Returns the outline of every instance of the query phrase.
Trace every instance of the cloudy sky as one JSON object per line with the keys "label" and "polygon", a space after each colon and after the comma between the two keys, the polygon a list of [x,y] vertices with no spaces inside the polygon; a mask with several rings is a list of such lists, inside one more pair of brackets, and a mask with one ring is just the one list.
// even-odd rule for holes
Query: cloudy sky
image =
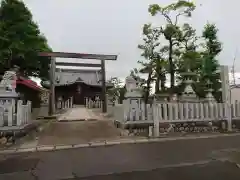
{"label": "cloudy sky", "polygon": [[[23,0],[32,12],[34,20],[38,23],[41,30],[45,35],[54,51],[61,51],[89,53],[119,54],[118,61],[107,63],[107,73],[108,77],[113,76],[117,76],[123,78],[129,74],[130,69],[134,68],[140,57],[140,51],[136,48],[141,41],[141,29],[144,23],[150,22],[161,25],[165,22],[161,17],[151,18],[147,11],[149,4],[156,3],[164,5],[175,1],[173,0],[85,0]],[[233,65],[232,64],[236,48],[239,48],[239,53],[237,53],[236,70],[240,72],[240,27],[239,20],[240,14],[239,9],[240,1],[234,0],[223,1],[217,0],[196,0],[197,8],[193,15],[193,18],[189,21],[192,25],[200,33],[205,23],[208,21],[216,24],[219,29],[219,37],[223,44],[223,50],[219,58],[221,64]]]}

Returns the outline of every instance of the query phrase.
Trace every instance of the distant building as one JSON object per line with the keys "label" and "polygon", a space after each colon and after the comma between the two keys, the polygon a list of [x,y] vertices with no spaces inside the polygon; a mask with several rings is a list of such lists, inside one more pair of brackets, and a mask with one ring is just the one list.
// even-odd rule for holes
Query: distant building
{"label": "distant building", "polygon": [[[73,97],[73,102],[74,104],[83,105],[85,104],[85,98],[90,98],[94,99],[98,95],[101,99],[102,84],[101,80],[102,78],[101,71],[97,70],[76,70],[72,69],[64,70],[57,69],[57,71],[55,74],[55,98],[57,102],[59,99],[63,100],[67,100],[68,98]],[[107,83],[106,84],[107,88],[109,88],[113,87],[113,84]],[[49,88],[49,83],[46,83],[42,85],[45,86],[43,87]]]}
{"label": "distant building", "polygon": [[232,85],[230,86],[231,90],[231,101],[232,103],[236,101],[239,101],[240,103],[240,84],[238,85]]}

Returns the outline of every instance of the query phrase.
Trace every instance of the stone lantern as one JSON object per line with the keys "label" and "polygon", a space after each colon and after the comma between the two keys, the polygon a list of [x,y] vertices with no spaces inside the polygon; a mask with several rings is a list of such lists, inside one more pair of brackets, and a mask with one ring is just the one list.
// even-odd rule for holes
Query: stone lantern
{"label": "stone lantern", "polygon": [[196,94],[192,87],[193,82],[192,78],[197,75],[195,73],[190,71],[190,68],[188,68],[186,72],[180,74],[184,77],[186,77],[183,83],[187,84],[186,85],[184,90],[181,96],[181,97],[180,101],[183,102],[198,102],[199,100],[199,99]]}
{"label": "stone lantern", "polygon": [[208,86],[206,97],[206,101],[211,102],[216,102],[216,101],[212,93],[213,91],[212,87],[211,89],[212,84],[209,79],[207,82],[207,88]]}
{"label": "stone lantern", "polygon": [[142,96],[141,89],[137,87],[137,82],[132,76],[128,76],[126,79],[126,88],[127,92],[125,94],[125,98],[141,98]]}
{"label": "stone lantern", "polygon": [[138,108],[140,109],[142,101],[142,93],[140,88],[138,87],[137,86],[137,82],[133,77],[129,76],[126,79],[126,90],[127,90],[125,94],[125,103],[127,103],[126,105],[130,107],[129,109],[129,113],[132,109]]}

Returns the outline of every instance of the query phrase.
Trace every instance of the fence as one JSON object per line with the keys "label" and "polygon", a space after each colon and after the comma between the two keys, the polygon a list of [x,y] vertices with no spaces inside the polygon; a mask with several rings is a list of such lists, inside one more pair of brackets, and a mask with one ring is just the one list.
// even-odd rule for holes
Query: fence
{"label": "fence", "polygon": [[90,98],[85,98],[85,106],[88,108],[102,108],[102,101],[99,99],[93,100]]}
{"label": "fence", "polygon": [[59,109],[66,109],[74,107],[73,106],[73,97],[68,98],[70,99],[64,100],[58,100],[56,104],[56,108]]}
{"label": "fence", "polygon": [[145,105],[144,103],[138,104],[130,104],[125,101],[123,105],[124,111],[124,120],[130,123],[136,123],[153,122],[154,119],[156,119],[163,123],[181,122],[194,121],[211,121],[226,120],[229,116],[229,112],[233,120],[234,119],[240,119],[240,102],[236,102],[233,104],[231,106],[231,112],[228,111],[230,108],[227,107],[227,104],[219,103],[159,103],[150,105],[150,104]]}
{"label": "fence", "polygon": [[18,100],[17,103],[17,108],[15,108],[15,102],[5,101],[6,102],[1,101],[0,106],[0,127],[5,127],[22,126],[28,124],[31,122],[31,102],[29,101],[25,104],[24,105],[22,100]]}

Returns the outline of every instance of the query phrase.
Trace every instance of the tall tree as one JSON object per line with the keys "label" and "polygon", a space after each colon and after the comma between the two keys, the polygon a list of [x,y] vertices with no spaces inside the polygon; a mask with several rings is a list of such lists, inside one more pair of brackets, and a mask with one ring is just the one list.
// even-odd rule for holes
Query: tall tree
{"label": "tall tree", "polygon": [[153,70],[154,70],[153,74],[153,78],[155,82],[155,94],[159,94],[161,90],[162,92],[166,91],[166,86],[165,88],[166,80],[166,76],[168,65],[168,64],[165,57],[164,59],[164,54],[163,56],[165,49],[164,51],[165,47],[161,48],[157,57],[153,59]]}
{"label": "tall tree", "polygon": [[205,42],[204,45],[204,51],[202,52],[203,64],[202,75],[201,79],[205,85],[208,80],[211,84],[211,87],[207,87],[205,86],[205,89],[212,88],[213,90],[213,94],[218,101],[220,101],[221,97],[221,93],[219,91],[220,87],[221,89],[220,77],[219,70],[218,72],[219,64],[217,58],[217,57],[222,50],[222,45],[217,36],[218,30],[215,24],[213,24],[207,23],[204,28],[202,35],[203,38]]}
{"label": "tall tree", "polygon": [[12,65],[16,64],[20,67],[20,71],[23,75],[28,76],[37,76],[41,78],[44,77],[48,77],[48,69],[49,59],[45,57],[40,57],[36,54],[40,51],[51,51],[51,48],[48,46],[46,38],[41,34],[37,24],[32,20],[32,14],[21,0],[2,0],[0,8],[0,15],[1,19],[0,26],[0,72],[2,73]]}
{"label": "tall tree", "polygon": [[149,11],[152,16],[154,16],[158,14],[162,15],[166,21],[166,25],[161,27],[160,28],[161,32],[163,33],[165,38],[168,42],[168,48],[169,46],[168,55],[169,66],[170,80],[172,93],[173,93],[175,84],[175,67],[173,59],[174,51],[174,47],[178,45],[179,44],[179,40],[180,28],[178,24],[180,22],[178,22],[180,17],[183,16],[191,17],[191,12],[195,9],[195,5],[191,2],[182,0],[180,0],[175,3],[173,3],[163,7],[157,4],[153,4],[149,6]]}
{"label": "tall tree", "polygon": [[[197,42],[198,38],[199,39],[196,35],[196,30],[192,28],[189,24],[185,23],[181,28],[181,32],[179,36],[179,49],[175,50],[175,53],[179,56],[179,60],[176,64],[177,68],[177,80],[179,80],[183,83],[178,84],[178,92],[181,93],[185,87],[184,80],[189,79],[193,80],[193,89],[194,89],[196,93],[199,89],[198,85],[199,73],[201,72],[202,68],[202,60],[201,55],[198,49],[199,44]],[[193,75],[191,72],[190,76],[186,74],[186,71],[189,71],[194,73]],[[184,75],[182,74],[185,73]]]}
{"label": "tall tree", "polygon": [[[159,59],[159,54],[157,51],[157,49],[160,43],[158,42],[160,34],[160,32],[158,29],[154,28],[151,27],[151,24],[145,24],[143,28],[143,44],[138,45],[138,48],[142,50],[142,52],[141,56],[146,60],[142,61],[137,61],[143,66],[140,70],[141,73],[145,73],[147,74],[147,78],[144,90],[145,90],[144,94],[145,102],[146,104],[148,101],[148,100],[150,93],[151,88],[151,84],[153,81],[154,66],[156,67],[157,65],[160,66],[162,64],[158,63]],[[159,68],[159,70],[161,70],[160,67]]]}

